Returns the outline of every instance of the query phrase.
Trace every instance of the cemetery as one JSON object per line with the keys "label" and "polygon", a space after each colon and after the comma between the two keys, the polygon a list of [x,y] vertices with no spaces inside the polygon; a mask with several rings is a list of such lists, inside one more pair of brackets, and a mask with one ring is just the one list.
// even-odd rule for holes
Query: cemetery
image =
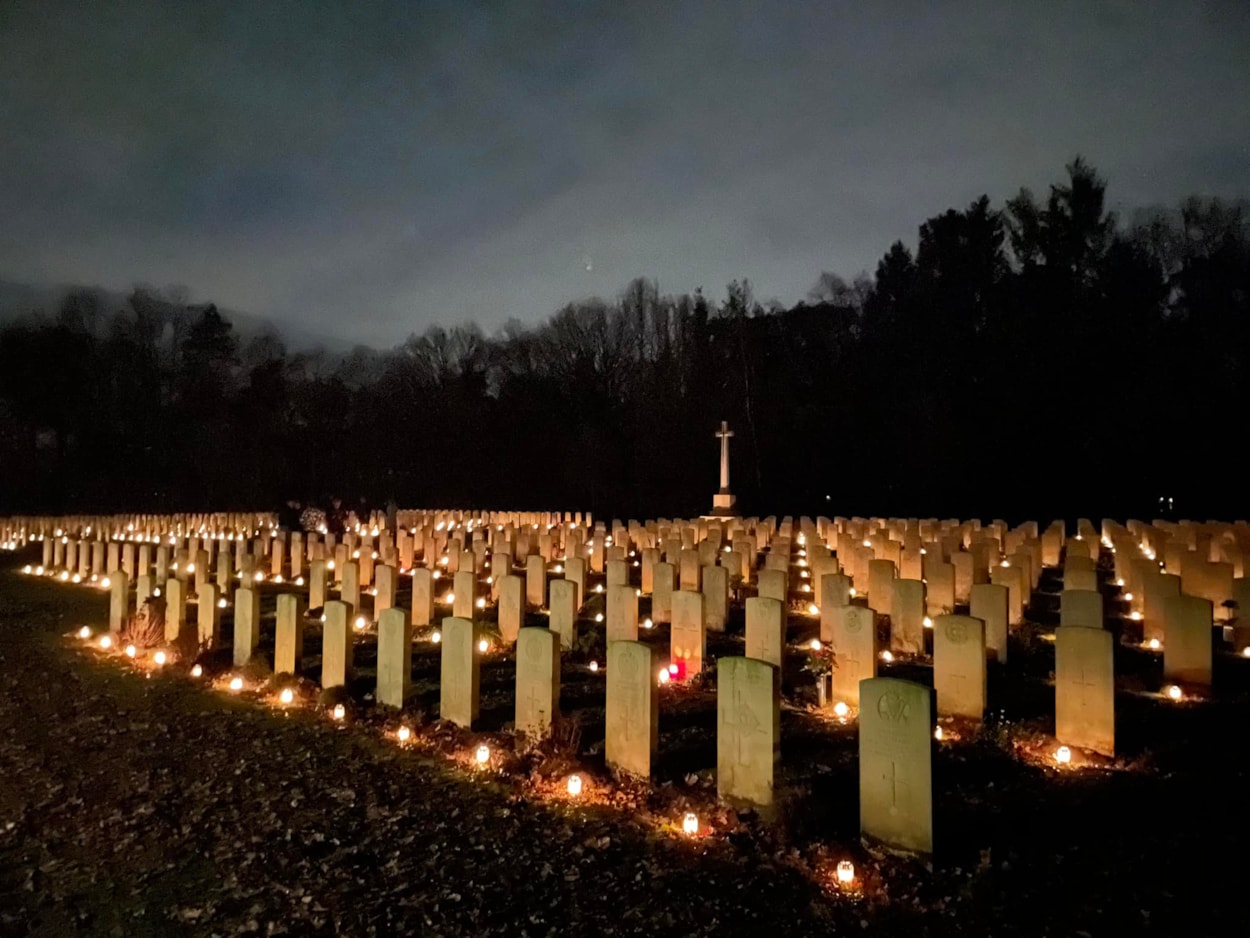
{"label": "cemetery", "polygon": [[[362,519],[344,535],[284,529],[267,513],[0,518],[0,540],[12,557],[2,593],[65,608],[54,641],[73,662],[178,700],[174,713],[131,717],[178,721],[177,706],[193,708],[197,722],[248,709],[249,732],[232,745],[251,752],[296,731],[347,740],[365,762],[382,748],[475,792],[475,812],[549,811],[603,831],[570,853],[567,842],[544,843],[541,820],[527,835],[544,877],[574,883],[583,853],[660,850],[667,879],[708,863],[750,909],[782,904],[778,921],[864,928],[961,928],[974,933],[1030,933],[1031,916],[1068,935],[1175,928],[1192,921],[1217,934],[1232,924],[1200,898],[1226,881],[1214,858],[1246,833],[1236,793],[1245,782],[1250,694],[1250,627],[1244,624],[1250,527],[1245,521],[1025,521],[842,517],[740,517],[728,492],[728,431],[722,425],[722,482],[711,513],[695,518],[601,519],[573,511],[404,510]],[[685,933],[715,929],[717,901],[694,875],[664,900],[660,920]],[[296,932],[347,922],[314,899]],[[604,889],[603,901],[637,901],[639,882]],[[349,780],[356,770],[322,760],[317,772]],[[6,637],[22,605],[8,599],[4,610]],[[177,766],[179,785],[194,785],[195,765]]]}

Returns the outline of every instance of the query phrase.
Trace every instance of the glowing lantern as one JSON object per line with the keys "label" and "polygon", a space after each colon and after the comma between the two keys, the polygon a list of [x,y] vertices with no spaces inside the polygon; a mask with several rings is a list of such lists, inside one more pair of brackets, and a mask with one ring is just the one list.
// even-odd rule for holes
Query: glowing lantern
{"label": "glowing lantern", "polygon": [[23,569],[23,573],[27,574],[31,574],[33,569],[31,565],[25,565]]}
{"label": "glowing lantern", "polygon": [[661,685],[667,684],[670,680],[670,675],[667,668],[663,668],[659,671],[658,680]]}
{"label": "glowing lantern", "polygon": [[682,825],[684,833],[691,836],[697,835],[699,828],[699,822],[697,816],[694,812],[686,812],[684,816]]}
{"label": "glowing lantern", "polygon": [[1148,647],[1152,650],[1159,650],[1161,647],[1161,643],[1158,638],[1151,638],[1148,643]]}
{"label": "glowing lantern", "polygon": [[111,636],[105,635],[101,637],[99,644],[101,648],[105,649],[109,649],[112,645],[112,641]]}
{"label": "glowing lantern", "polygon": [[597,584],[594,591],[597,593],[601,593],[604,591],[603,584]]}
{"label": "glowing lantern", "polygon": [[812,651],[817,652],[821,651],[823,646],[821,640],[818,638],[814,638],[810,641],[809,646]]}
{"label": "glowing lantern", "polygon": [[346,714],[345,708],[343,704],[336,704],[332,712],[332,718],[337,721],[340,721],[344,719]]}
{"label": "glowing lantern", "polygon": [[883,650],[880,655],[882,661],[889,663],[893,661],[894,657],[891,651],[887,650]]}
{"label": "glowing lantern", "polygon": [[567,781],[567,791],[570,796],[576,797],[581,794],[583,787],[583,783],[580,775],[574,774],[569,777]]}
{"label": "glowing lantern", "polygon": [[485,609],[486,605],[486,600],[483,596],[477,599],[475,604],[477,609]]}
{"label": "glowing lantern", "polygon": [[450,592],[445,595],[444,602],[447,604],[453,604],[455,600],[455,596],[454,592]]}
{"label": "glowing lantern", "polygon": [[1072,755],[1070,748],[1065,745],[1061,745],[1056,751],[1054,755],[1055,761],[1060,764],[1070,764]]}
{"label": "glowing lantern", "polygon": [[838,863],[837,870],[837,878],[839,883],[843,885],[849,885],[855,880],[855,868],[853,863],[848,860],[843,860]]}
{"label": "glowing lantern", "polygon": [[679,672],[681,669],[678,663],[674,662],[669,665],[667,669],[672,676],[679,676]]}
{"label": "glowing lantern", "polygon": [[82,639],[89,639],[91,635],[91,629],[87,626],[83,626],[79,631],[78,635]]}
{"label": "glowing lantern", "polygon": [[643,628],[648,629],[652,629],[654,626],[653,620],[648,617],[643,620],[642,624]]}
{"label": "glowing lantern", "polygon": [[589,670],[593,673],[597,673],[598,669],[598,665],[597,661],[592,660],[588,666]]}
{"label": "glowing lantern", "polygon": [[1139,611],[1134,611],[1130,613],[1130,619],[1134,621],[1139,621],[1142,619],[1142,615]]}
{"label": "glowing lantern", "polygon": [[484,765],[490,760],[490,750],[487,744],[482,744],[476,749],[475,758],[479,765]]}
{"label": "glowing lantern", "polygon": [[809,614],[815,616],[820,614],[819,606],[814,603],[809,605],[808,610]]}
{"label": "glowing lantern", "polygon": [[162,666],[166,664],[167,660],[167,654],[163,651],[157,651],[153,657],[154,663],[158,666]]}
{"label": "glowing lantern", "polygon": [[943,730],[941,726],[937,726],[934,731],[934,739],[940,741],[943,739]]}
{"label": "glowing lantern", "polygon": [[1243,648],[1241,653],[1243,657],[1250,658],[1250,645]]}
{"label": "glowing lantern", "polygon": [[441,642],[441,631],[435,630],[431,636],[431,641],[436,644]]}
{"label": "glowing lantern", "polygon": [[1133,593],[1129,592],[1124,594],[1124,599],[1127,601],[1132,601],[1134,597]]}
{"label": "glowing lantern", "polygon": [[405,726],[401,726],[397,731],[397,738],[401,743],[405,743],[409,741],[411,737],[411,731],[409,727]]}
{"label": "glowing lantern", "polygon": [[69,580],[70,576],[67,571],[63,571],[59,576],[60,580],[64,582]]}
{"label": "glowing lantern", "polygon": [[852,586],[849,590],[849,596],[853,598],[857,596],[857,590]]}
{"label": "glowing lantern", "polygon": [[358,616],[355,620],[354,625],[357,630],[363,630],[366,628],[367,622],[366,618],[363,616]]}
{"label": "glowing lantern", "polygon": [[124,650],[127,657],[131,658],[135,658],[137,654],[136,646],[132,644],[128,644]]}
{"label": "glowing lantern", "polygon": [[833,708],[835,715],[840,718],[845,718],[849,712],[849,705],[843,701],[838,701]]}
{"label": "glowing lantern", "polygon": [[190,676],[194,678],[198,678],[202,676],[203,670],[201,664],[195,664],[192,668],[190,672]]}
{"label": "glowing lantern", "polygon": [[280,701],[283,705],[293,703],[294,695],[292,688],[284,688],[280,694]]}
{"label": "glowing lantern", "polygon": [[488,640],[486,638],[482,638],[478,644],[478,648],[479,652],[484,653],[488,652],[490,647]]}
{"label": "glowing lantern", "polygon": [[227,600],[223,597],[218,600],[218,607],[222,609],[227,608]]}
{"label": "glowing lantern", "polygon": [[236,676],[230,680],[229,685],[230,690],[235,692],[240,691],[243,687],[243,682],[242,678]]}
{"label": "glowing lantern", "polygon": [[1166,696],[1173,701],[1179,701],[1182,699],[1183,695],[1182,689],[1177,685],[1173,684],[1168,686],[1165,690]]}
{"label": "glowing lantern", "polygon": [[595,622],[600,623],[604,621],[604,615],[601,613],[597,613],[595,617]]}

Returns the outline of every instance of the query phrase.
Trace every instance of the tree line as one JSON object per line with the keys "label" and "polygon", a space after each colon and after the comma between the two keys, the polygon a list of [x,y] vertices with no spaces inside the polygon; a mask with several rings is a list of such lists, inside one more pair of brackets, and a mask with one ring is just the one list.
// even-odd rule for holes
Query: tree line
{"label": "tree line", "polygon": [[897,241],[869,277],[822,273],[806,300],[790,308],[758,302],[746,278],[729,284],[724,298],[661,295],[653,281],[637,278],[616,299],[570,303],[537,327],[512,323],[490,337],[475,326],[433,327],[386,352],[359,347],[347,356],[289,352],[272,333],[243,341],[217,308],[138,288],[119,309],[91,291],[71,293],[53,312],[36,313],[0,330],[0,512],[220,509],[344,497],[345,503],[582,509],[628,518],[707,511],[718,480],[715,429],[723,418],[732,424],[732,486],[745,512],[994,517],[1159,516],[1162,496],[1184,517],[1244,517],[1240,410],[1250,399],[1250,220],[1246,204],[1201,197],[1119,220],[1106,207],[1106,183],[1079,158],[1041,200],[1026,190],[996,209],[987,197],[924,221],[914,249]]}

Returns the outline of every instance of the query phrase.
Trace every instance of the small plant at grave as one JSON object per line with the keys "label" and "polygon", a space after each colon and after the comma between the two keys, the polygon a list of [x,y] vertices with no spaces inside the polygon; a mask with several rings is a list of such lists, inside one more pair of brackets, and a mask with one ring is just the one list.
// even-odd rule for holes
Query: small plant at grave
{"label": "small plant at grave", "polygon": [[139,650],[155,648],[165,644],[165,601],[157,597],[151,597],[145,601],[136,614],[128,619],[121,630],[118,639],[119,646],[132,644]]}
{"label": "small plant at grave", "polygon": [[802,666],[802,670],[811,674],[819,679],[832,673],[835,662],[835,656],[831,648],[827,645],[823,645],[819,650],[807,648],[804,653],[804,660]]}
{"label": "small plant at grave", "polygon": [[540,739],[534,741],[528,748],[537,773],[544,776],[562,775],[579,767],[579,759],[582,731],[580,721],[575,717],[561,716],[554,718],[550,733]]}

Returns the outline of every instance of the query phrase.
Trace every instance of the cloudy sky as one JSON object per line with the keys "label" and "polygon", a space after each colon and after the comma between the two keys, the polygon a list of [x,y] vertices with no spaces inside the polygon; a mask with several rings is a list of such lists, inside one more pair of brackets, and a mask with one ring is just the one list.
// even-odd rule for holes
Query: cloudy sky
{"label": "cloudy sky", "polygon": [[1025,184],[1043,193],[1075,153],[1084,154],[1108,179],[1117,208],[1172,202],[1191,192],[1250,197],[1250,4],[1243,2],[782,2],[428,3],[408,2],[74,3],[4,0],[0,4],[0,280],[186,286],[193,296],[347,340],[389,345],[432,323],[538,321],[569,300],[592,294],[613,296],[635,275],[658,278],[663,293],[695,289],[720,298],[729,279],[749,276],[760,299],[799,300],[823,269],[850,275],[873,266],[893,239],[912,243],[925,217],[985,193],[999,203]]}

